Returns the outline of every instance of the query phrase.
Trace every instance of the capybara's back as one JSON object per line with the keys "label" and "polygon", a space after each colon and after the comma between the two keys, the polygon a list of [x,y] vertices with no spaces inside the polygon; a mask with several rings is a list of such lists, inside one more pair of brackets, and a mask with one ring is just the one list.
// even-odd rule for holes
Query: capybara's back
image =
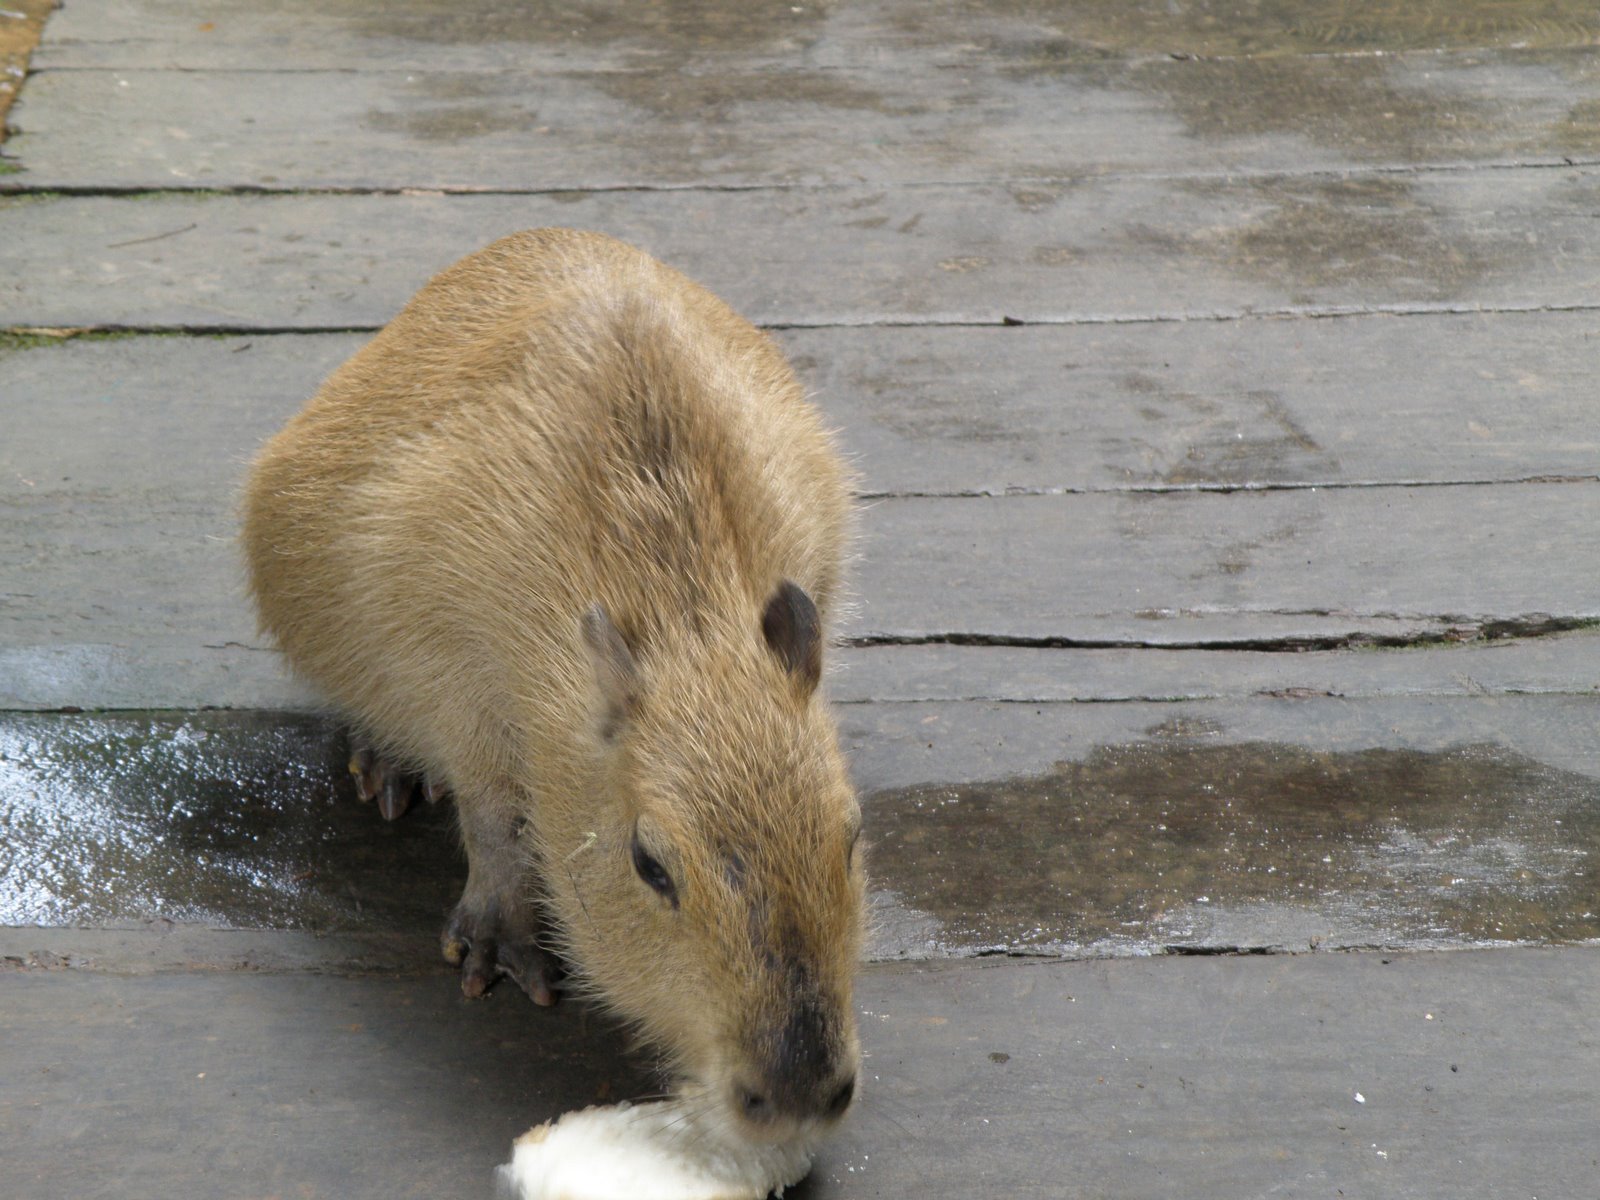
{"label": "capybara's back", "polygon": [[666,1047],[690,1087],[717,1093],[737,1122],[756,1127],[830,1117],[848,1104],[856,1054],[848,987],[859,938],[861,877],[853,843],[859,819],[818,684],[825,617],[837,599],[850,515],[849,482],[832,443],[775,345],[713,295],[638,250],[601,235],[548,228],[507,237],[439,274],[268,443],[255,463],[244,502],[244,545],[261,620],[297,670],[342,708],[379,753],[428,773],[455,794],[470,863],[468,887],[444,940],[470,994],[505,972],[545,999],[546,952],[560,950],[583,982]]}
{"label": "capybara's back", "polygon": [[837,591],[850,501],[837,457],[784,359],[766,337],[705,290],[627,244],[593,233],[543,228],[502,239],[436,276],[372,342],[341,368],[258,457],[246,493],[244,542],[260,618],[294,666],[395,754],[444,773],[455,788],[502,773],[506,726],[520,718],[565,729],[584,719],[591,689],[581,672],[576,614],[598,601],[631,645],[756,607],[784,577],[805,588],[825,614]]}

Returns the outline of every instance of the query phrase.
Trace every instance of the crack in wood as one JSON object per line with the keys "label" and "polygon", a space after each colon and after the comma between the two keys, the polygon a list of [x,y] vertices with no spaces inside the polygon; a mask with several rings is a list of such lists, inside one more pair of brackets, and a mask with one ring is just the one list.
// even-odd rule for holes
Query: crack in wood
{"label": "crack in wood", "polygon": [[1516,477],[1436,480],[1428,479],[1210,482],[1174,484],[1116,484],[1096,486],[1013,486],[936,491],[932,490],[886,490],[861,492],[857,498],[865,502],[908,499],[984,499],[1086,495],[1149,494],[1155,495],[1258,493],[1286,491],[1355,490],[1466,487],[1487,487],[1521,484],[1576,484],[1600,482],[1600,474],[1558,474],[1542,473]]}
{"label": "crack in wood", "polygon": [[[848,329],[992,329],[1016,327],[1059,327],[1241,322],[1280,319],[1322,320],[1370,317],[1486,316],[1600,312],[1600,302],[1575,302],[1556,304],[1387,304],[1355,306],[1247,308],[1217,311],[1122,314],[1075,314],[1045,317],[942,318],[936,315],[923,318],[797,319],[757,322],[760,328],[773,332]],[[132,324],[109,322],[73,326],[81,332],[155,335],[250,336],[376,333],[383,324],[321,325],[252,325],[221,323]],[[0,333],[27,337],[55,327],[16,324],[0,326]],[[1228,485],[1244,491],[1249,485]],[[0,201],[6,197],[0,184]]]}
{"label": "crack in wood", "polygon": [[[668,182],[568,183],[537,186],[475,185],[470,184],[380,185],[163,184],[55,183],[34,187],[22,179],[0,179],[0,198],[9,195],[34,197],[135,198],[190,195],[295,197],[300,196],[574,196],[628,193],[744,193],[811,194],[858,191],[865,185],[857,181],[727,182]],[[897,192],[948,189],[1021,188],[1124,181],[1187,183],[1281,180],[1299,182],[1323,179],[1344,181],[1369,177],[1447,175],[1600,168],[1600,155],[1551,155],[1543,157],[1314,167],[1291,171],[1280,166],[1178,171],[1148,170],[1097,172],[1089,170],[1051,174],[938,179],[885,180],[871,186],[892,186]],[[0,154],[0,159],[22,169],[19,157]]]}
{"label": "crack in wood", "polygon": [[[1529,640],[1600,627],[1600,619],[1590,616],[1552,616],[1545,614],[1489,619],[1460,616],[1404,616],[1397,614],[1364,614],[1369,619],[1403,619],[1431,625],[1435,628],[1390,634],[1364,630],[1335,634],[1293,634],[1277,636],[1185,639],[1091,638],[1056,635],[1022,635],[952,632],[917,634],[874,633],[844,638],[839,644],[851,648],[945,645],[953,646],[1052,649],[1123,649],[1280,652],[1292,653],[1367,648],[1399,649],[1483,641]],[[1253,616],[1346,616],[1350,614],[1269,612]]]}
{"label": "crack in wood", "polygon": [[1177,943],[1161,946],[1161,953],[1171,956],[1225,956],[1229,957],[1258,956],[1299,952],[1277,945],[1222,945]]}

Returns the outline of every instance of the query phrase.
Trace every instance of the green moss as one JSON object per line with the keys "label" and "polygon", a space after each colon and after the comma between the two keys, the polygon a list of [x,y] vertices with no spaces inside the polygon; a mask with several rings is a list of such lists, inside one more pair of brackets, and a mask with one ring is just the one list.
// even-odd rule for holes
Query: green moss
{"label": "green moss", "polygon": [[145,336],[169,336],[164,330],[161,334],[152,335],[130,330],[86,330],[82,331],[62,330],[43,331],[19,328],[0,331],[0,356],[10,353],[59,346],[69,342],[104,342],[124,340]]}
{"label": "green moss", "polygon": [[62,341],[60,337],[26,333],[0,332],[0,356],[19,351],[39,348],[49,345],[57,344]]}
{"label": "green moss", "polygon": [[63,198],[63,193],[27,191],[18,190],[12,191],[0,192],[0,208],[15,208],[25,205],[53,201]]}

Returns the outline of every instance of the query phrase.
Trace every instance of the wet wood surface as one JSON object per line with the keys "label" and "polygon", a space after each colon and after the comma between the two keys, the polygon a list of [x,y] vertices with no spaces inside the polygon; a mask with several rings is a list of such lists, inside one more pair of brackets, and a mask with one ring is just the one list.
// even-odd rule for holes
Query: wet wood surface
{"label": "wet wood surface", "polygon": [[[778,56],[583,71],[547,50],[495,69],[306,67],[281,60],[269,70],[147,66],[126,54],[111,68],[57,67],[38,75],[17,115],[16,153],[28,164],[29,187],[356,189],[413,187],[517,191],[632,186],[678,187],[1040,180],[1109,173],[1202,175],[1473,163],[1553,165],[1595,160],[1600,117],[1574,99],[1600,82],[1600,52],[1533,53],[1519,51],[1367,59],[1361,68],[1314,58],[1199,61],[974,55],[967,61],[930,61],[920,52],[845,65],[812,64]],[[1258,94],[1260,107],[1236,111],[1239,94]]]}
{"label": "wet wood surface", "polygon": [[[840,634],[851,639],[1263,649],[1411,643],[1461,636],[1518,636],[1600,621],[1588,552],[1600,520],[1600,499],[1569,485],[1528,485],[1522,489],[1460,488],[1272,492],[1241,498],[1211,494],[894,499],[874,503],[863,517],[857,611],[841,623]],[[83,642],[209,656],[205,651],[264,646],[253,630],[230,535],[231,514],[157,482],[113,502],[85,503],[73,492],[12,493],[8,538],[27,570],[29,605],[7,614],[3,629],[17,649]],[[1086,565],[1116,560],[1115,574]],[[151,705],[159,704],[161,683],[152,679]],[[157,532],[140,509],[159,515]]]}
{"label": "wet wood surface", "polygon": [[[1271,649],[1538,635],[1597,617],[1590,559],[1596,490],[1570,481],[1593,477],[1594,444],[1568,436],[1587,377],[1551,371],[1552,346],[1592,336],[1591,316],[1449,318],[1466,353],[1412,396],[1392,365],[1427,349],[1417,318],[1366,318],[1366,369],[1338,370],[1350,323],[1260,322],[1265,338],[1218,340],[1215,327],[1190,324],[1053,330],[790,330],[782,335],[862,472],[866,495],[856,606],[840,631],[849,638]],[[242,462],[365,335],[263,336],[95,338],[12,350],[0,362],[18,431],[0,451],[0,493],[12,517],[6,529],[29,601],[4,614],[9,705],[279,705],[304,703],[258,637],[242,594],[232,538],[234,492]],[[1094,673],[1108,695],[1165,695],[1168,682],[1124,658],[1121,681]],[[1281,391],[1261,396],[1232,382],[1282,357],[1302,365]],[[1032,672],[1064,670],[1063,683],[1003,695],[1085,695],[1068,655],[1031,658]],[[992,695],[984,651],[970,647],[956,659],[971,679],[965,695]],[[854,698],[871,698],[871,674],[856,673]],[[1400,690],[1409,668],[1398,663],[1381,678]],[[885,697],[900,694],[883,666]],[[1506,389],[1527,400],[1508,410]]]}
{"label": "wet wood surface", "polygon": [[874,180],[889,183],[1060,177],[1122,171],[1210,173],[1432,163],[1560,163],[1594,157],[1597,113],[1581,99],[1596,77],[1595,14],[1581,3],[1542,5],[1537,16],[1497,3],[1382,6],[1336,3],[1244,13],[1218,5],[1050,5],[782,4],[661,6],[565,5],[206,6],[204,22],[160,0],[61,14],[17,146],[39,186],[486,187],[702,186]]}
{"label": "wet wood surface", "polygon": [[[429,65],[494,70],[545,56],[584,67],[739,61],[756,64],[800,60],[821,65],[915,61],[919,54],[939,63],[1082,61],[1128,58],[1249,59],[1501,49],[1556,50],[1590,46],[1600,40],[1600,17],[1586,0],[1549,0],[1527,5],[1494,0],[1421,0],[1408,4],[1312,0],[1290,6],[1206,0],[1175,6],[1160,0],[1084,0],[1071,4],[1001,3],[967,0],[930,9],[916,0],[865,0],[844,4],[793,5],[783,0],[756,0],[744,5],[570,5],[557,0],[411,0],[383,5],[256,4],[246,0],[215,0],[196,21],[193,7],[164,0],[131,0],[111,6],[74,6],[57,17],[39,62],[45,66],[131,66],[262,68],[271,65],[408,70]],[[355,46],[370,52],[359,60],[348,57]]]}
{"label": "wet wood surface", "polygon": [[[1207,694],[1028,698],[1028,667],[1013,650],[984,668],[1021,667],[1010,691],[990,680],[996,698],[966,698],[925,688],[914,698],[840,703],[836,715],[865,813],[872,884],[866,957],[873,961],[985,954],[1097,956],[1544,944],[1599,939],[1600,751],[1591,735],[1595,694],[1511,694],[1521,653],[1498,675],[1465,649],[1457,665],[1480,685],[1322,693],[1303,688],[1251,687],[1250,666],[1230,656],[1204,680]],[[104,970],[315,969],[312,939],[329,936],[321,961],[344,971],[418,970],[435,966],[438,929],[463,883],[465,864],[451,848],[454,811],[420,804],[392,825],[358,802],[344,762],[349,739],[336,719],[292,712],[13,713],[0,719],[0,827],[12,831],[0,887],[0,926],[100,930],[73,937],[18,934],[42,963]],[[1347,681],[1361,668],[1336,660],[1300,670]],[[256,937],[219,942],[215,930],[254,931]],[[120,948],[112,931],[143,933]]]}
{"label": "wet wood surface", "polygon": [[[381,6],[290,4],[266,7],[246,0],[220,0],[206,5],[206,21],[192,22],[193,8],[166,0],[133,0],[101,8],[79,6],[52,26],[52,51],[72,61],[98,47],[111,55],[149,47],[174,55],[174,65],[192,65],[191,54],[240,52],[264,38],[275,54],[292,63],[317,54],[338,65],[330,39],[381,45],[384,60],[411,67],[404,50],[474,63],[500,63],[539,47],[565,58],[654,55],[657,59],[792,54],[821,57],[902,55],[919,47],[939,47],[958,59],[1020,46],[1033,54],[1162,55],[1178,50],[1205,57],[1316,55],[1516,46],[1546,49],[1593,44],[1600,36],[1600,17],[1585,0],[1546,0],[1532,5],[1490,0],[1421,0],[1407,5],[1356,0],[1309,0],[1293,6],[1202,0],[1176,7],[1161,0],[1086,0],[1068,5],[963,0],[931,10],[913,0],[858,0],[853,4],[793,5],[781,0],[687,6],[568,5],[558,0],[483,0],[464,6],[449,0],[410,0]],[[259,56],[230,60],[231,65],[262,66]]]}
{"label": "wet wood surface", "polygon": [[[234,566],[232,492],[253,447],[434,270],[497,235],[544,222],[596,227],[636,241],[715,288],[781,340],[860,468],[865,502],[861,564],[836,686],[869,766],[880,736],[909,754],[940,704],[972,735],[941,743],[937,771],[970,779],[1043,760],[1053,744],[1114,734],[1093,701],[1149,707],[1246,702],[1236,728],[1291,728],[1308,696],[1394,702],[1390,741],[1435,725],[1438,703],[1534,694],[1593,704],[1600,429],[1592,403],[1600,276],[1596,15],[1584,4],[1267,5],[1037,4],[659,5],[207,5],[75,3],[54,17],[5,145],[0,204],[0,328],[46,335],[0,340],[0,381],[16,430],[0,445],[2,701],[11,707],[206,705],[297,709],[312,702],[255,637]],[[1504,737],[1556,752],[1526,721]]]}
{"label": "wet wood surface", "polygon": [[[1301,1192],[1447,1200],[1491,1190],[1578,1196],[1595,1177],[1594,952],[1600,836],[1600,424],[1593,401],[1600,320],[1600,14],[1591,0],[1204,1],[602,0],[72,1],[53,15],[0,151],[0,710],[0,740],[0,1122],[8,1186],[30,1197],[481,1195],[512,1134],[567,1107],[653,1087],[581,1011],[534,1014],[508,988],[468,1007],[432,958],[437,925],[461,881],[444,809],[384,825],[350,798],[340,730],[257,637],[239,585],[232,498],[252,449],[435,270],[498,235],[538,224],[588,225],[635,241],[713,287],[779,338],[860,468],[865,509],[856,598],[828,682],[864,808],[874,890],[871,959],[998,958],[868,967],[858,997],[870,1072],[858,1114],[795,1195],[1227,1196]],[[1478,944],[1521,950],[1397,957],[1392,950]]]}
{"label": "wet wood surface", "polygon": [[194,329],[371,329],[381,326],[433,272],[498,236],[540,224],[598,228],[630,240],[702,280],[757,323],[771,325],[1098,323],[1391,312],[1418,313],[1591,309],[1600,304],[1600,235],[1590,214],[1600,196],[1600,171],[1565,168],[1340,176],[1222,178],[1182,181],[1124,177],[1075,182],[760,190],[579,191],[560,195],[279,195],[31,196],[0,202],[9,235],[0,259],[0,318],[6,325]]}
{"label": "wet wood surface", "polygon": [[[865,496],[883,496],[1497,483],[1590,476],[1600,470],[1600,423],[1589,419],[1590,362],[1574,349],[1600,344],[1600,313],[1528,313],[1419,318],[1380,316],[1333,321],[1185,322],[1052,328],[842,328],[781,330],[778,339],[855,464]],[[219,507],[236,478],[237,460],[282,422],[369,334],[191,337],[130,335],[49,342],[0,354],[0,383],[18,420],[0,451],[2,489],[52,486],[51,472],[85,482],[96,469],[110,471],[113,447],[135,450],[126,472],[137,478],[137,460],[166,446],[194,465],[186,474]],[[203,407],[194,397],[204,387],[213,393]],[[47,476],[26,484],[32,464]]]}

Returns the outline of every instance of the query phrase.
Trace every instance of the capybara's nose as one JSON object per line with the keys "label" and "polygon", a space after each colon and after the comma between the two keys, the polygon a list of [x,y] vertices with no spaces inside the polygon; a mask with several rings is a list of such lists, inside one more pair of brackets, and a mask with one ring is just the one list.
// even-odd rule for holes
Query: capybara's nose
{"label": "capybara's nose", "polygon": [[738,1116],[758,1130],[770,1129],[783,1124],[807,1124],[818,1121],[832,1121],[843,1115],[855,1097],[856,1077],[853,1071],[841,1080],[836,1077],[825,1082],[774,1078],[758,1085],[746,1080],[734,1084],[733,1105]]}

